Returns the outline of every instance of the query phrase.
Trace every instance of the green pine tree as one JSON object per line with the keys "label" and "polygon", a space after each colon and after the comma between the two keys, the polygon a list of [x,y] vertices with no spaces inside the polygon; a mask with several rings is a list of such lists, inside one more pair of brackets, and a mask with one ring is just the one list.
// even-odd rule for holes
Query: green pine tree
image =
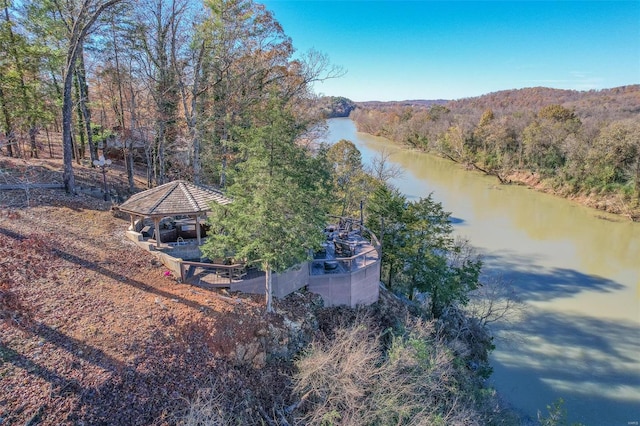
{"label": "green pine tree", "polygon": [[304,129],[295,119],[293,114],[277,101],[272,101],[269,108],[259,113],[256,126],[240,131],[237,139],[245,160],[237,165],[228,193],[234,202],[226,206],[214,206],[210,222],[216,232],[203,247],[204,254],[210,257],[234,257],[255,265],[266,272],[266,295],[267,311],[271,313],[271,282],[272,272],[280,272],[309,259],[312,249],[319,247],[324,238],[322,230],[326,220],[327,202],[330,186],[327,162],[323,153],[313,155],[306,149],[296,143],[296,139]]}

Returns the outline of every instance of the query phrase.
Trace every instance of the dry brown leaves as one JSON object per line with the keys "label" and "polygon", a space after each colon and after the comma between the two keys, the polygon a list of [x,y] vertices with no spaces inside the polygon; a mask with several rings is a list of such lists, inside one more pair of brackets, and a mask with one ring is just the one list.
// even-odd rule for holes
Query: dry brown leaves
{"label": "dry brown leaves", "polygon": [[[263,371],[254,371],[249,367],[236,367],[230,361],[238,344],[254,342],[259,331],[282,320],[264,315],[263,297],[242,295],[240,303],[231,303],[232,299],[218,297],[210,291],[178,283],[164,276],[165,269],[151,256],[127,241],[124,236],[128,221],[115,218],[101,200],[81,195],[72,197],[59,190],[31,191],[28,204],[19,190],[0,196],[0,424],[176,424],[199,389],[208,386],[214,378],[232,375],[234,387],[253,384],[282,391],[287,380],[272,365]],[[5,174],[11,167],[23,173],[17,160],[10,165],[4,158],[0,166]]]}

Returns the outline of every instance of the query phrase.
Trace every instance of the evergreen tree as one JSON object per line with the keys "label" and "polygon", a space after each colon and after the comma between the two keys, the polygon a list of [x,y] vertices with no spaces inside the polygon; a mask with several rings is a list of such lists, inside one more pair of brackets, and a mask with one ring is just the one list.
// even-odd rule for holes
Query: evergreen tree
{"label": "evergreen tree", "polygon": [[482,264],[465,243],[454,239],[449,213],[444,211],[441,204],[433,200],[431,196],[410,203],[398,190],[381,185],[374,193],[368,204],[367,213],[367,227],[379,236],[382,243],[382,265],[383,279],[388,287],[412,297],[415,291],[429,293],[431,315],[435,318],[439,318],[447,307],[458,303],[465,304],[468,300],[468,292],[478,287],[478,280]]}
{"label": "evergreen tree", "polygon": [[310,258],[311,250],[319,247],[324,239],[322,230],[326,220],[328,191],[330,187],[327,163],[322,152],[314,155],[295,143],[297,136],[304,130],[294,118],[293,114],[276,99],[257,118],[257,126],[238,131],[237,140],[245,161],[237,165],[232,184],[228,188],[228,194],[234,202],[225,206],[214,205],[210,222],[215,232],[203,247],[204,254],[210,257],[234,257],[255,265],[266,272],[266,295],[267,311],[271,312],[271,284],[272,272],[281,272]]}

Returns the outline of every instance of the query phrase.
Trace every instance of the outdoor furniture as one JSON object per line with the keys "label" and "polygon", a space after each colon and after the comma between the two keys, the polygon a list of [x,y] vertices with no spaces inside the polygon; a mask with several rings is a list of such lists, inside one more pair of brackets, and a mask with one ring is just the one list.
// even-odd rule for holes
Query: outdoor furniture
{"label": "outdoor furniture", "polygon": [[232,279],[240,279],[247,275],[246,265],[244,264],[235,264],[237,265],[232,265],[232,267],[230,271]]}
{"label": "outdoor furniture", "polygon": [[143,237],[149,238],[152,237],[153,233],[153,227],[148,225],[142,228],[140,232],[141,233]]}
{"label": "outdoor furniture", "polygon": [[170,229],[161,229],[159,233],[160,239],[158,240],[157,237],[154,231],[154,238],[156,238],[156,240],[163,242],[175,242],[177,239],[177,230],[174,228]]}
{"label": "outdoor furniture", "polygon": [[338,261],[332,260],[326,260],[328,261],[324,261],[324,269],[327,270],[333,270],[337,269],[338,265]]}
{"label": "outdoor furniture", "polygon": [[334,243],[336,256],[337,255],[344,257],[352,257],[355,252],[355,244],[348,241],[342,240],[335,240]]}
{"label": "outdoor furniture", "polygon": [[218,268],[216,270],[216,274],[221,277],[232,279],[240,279],[244,277],[247,273],[245,264],[241,264],[237,263],[239,264],[224,265],[224,267]]}
{"label": "outdoor furniture", "polygon": [[326,246],[324,245],[317,251],[315,251],[314,256],[315,259],[323,259],[327,257],[327,253]]}

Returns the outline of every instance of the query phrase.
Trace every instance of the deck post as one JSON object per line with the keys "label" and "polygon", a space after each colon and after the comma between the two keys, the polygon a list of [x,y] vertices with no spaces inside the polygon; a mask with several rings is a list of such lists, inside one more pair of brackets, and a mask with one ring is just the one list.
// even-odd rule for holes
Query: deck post
{"label": "deck post", "polygon": [[157,216],[153,218],[154,222],[155,230],[156,247],[160,248],[161,243],[160,226],[160,220]]}
{"label": "deck post", "polygon": [[199,215],[196,215],[195,218],[196,225],[196,229],[197,243],[199,247],[201,244],[201,235],[200,226]]}

